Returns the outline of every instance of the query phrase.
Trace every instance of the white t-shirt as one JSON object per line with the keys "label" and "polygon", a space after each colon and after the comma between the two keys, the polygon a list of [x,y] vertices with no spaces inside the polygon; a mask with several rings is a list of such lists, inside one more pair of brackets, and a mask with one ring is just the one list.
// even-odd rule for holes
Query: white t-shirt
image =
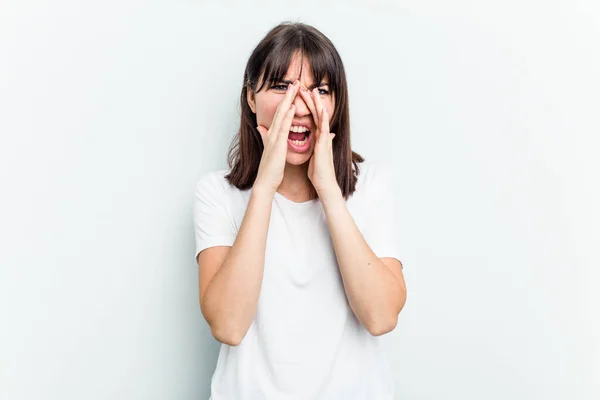
{"label": "white t-shirt", "polygon": [[[380,337],[372,336],[356,318],[347,300],[322,204],[318,199],[297,203],[276,192],[274,197],[267,239],[263,280],[255,317],[246,335],[237,347],[222,344],[211,384],[211,400],[385,400],[393,398],[393,379],[387,354]],[[380,165],[367,161],[359,164],[360,171],[355,193],[345,202],[353,218],[370,247],[378,257],[400,258],[397,229],[394,217],[395,204],[392,195],[390,173]],[[205,174],[197,183],[194,201],[194,214],[196,254],[208,247],[233,244],[245,213],[251,190],[241,191],[225,180],[226,169]]]}

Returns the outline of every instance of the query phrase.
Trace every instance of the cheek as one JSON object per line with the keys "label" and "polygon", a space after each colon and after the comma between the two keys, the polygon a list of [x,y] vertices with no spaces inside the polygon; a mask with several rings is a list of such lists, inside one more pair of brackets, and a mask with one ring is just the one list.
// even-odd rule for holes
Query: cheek
{"label": "cheek", "polygon": [[268,99],[270,100],[257,103],[257,122],[262,125],[268,128],[272,122],[276,111],[280,101],[275,101],[278,99]]}

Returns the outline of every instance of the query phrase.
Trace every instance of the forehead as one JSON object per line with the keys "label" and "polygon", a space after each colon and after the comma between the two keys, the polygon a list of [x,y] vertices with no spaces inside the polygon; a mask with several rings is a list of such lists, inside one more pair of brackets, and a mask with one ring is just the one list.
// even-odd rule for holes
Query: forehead
{"label": "forehead", "polygon": [[312,68],[309,61],[307,57],[302,57],[300,54],[296,53],[292,58],[286,73],[283,79],[290,80],[298,79],[302,81],[304,80],[308,80],[312,81],[313,77],[313,73]]}
{"label": "forehead", "polygon": [[283,77],[283,81],[294,82],[297,78],[302,83],[309,85],[314,84],[327,83],[327,77],[325,76],[321,77],[321,82],[315,82],[315,78],[310,60],[307,56],[303,56],[299,53],[295,53],[291,59],[287,70]]}
{"label": "forehead", "polygon": [[[288,52],[284,50],[278,51],[272,51],[266,59],[262,67],[256,82],[256,93],[260,92],[264,87],[268,88],[272,85],[280,83],[292,83],[297,79],[309,89],[327,84],[334,93],[338,87],[335,73],[332,59],[325,54],[309,53],[305,50],[296,50]],[[335,79],[332,83],[329,79]],[[331,73],[334,74],[332,78]]]}

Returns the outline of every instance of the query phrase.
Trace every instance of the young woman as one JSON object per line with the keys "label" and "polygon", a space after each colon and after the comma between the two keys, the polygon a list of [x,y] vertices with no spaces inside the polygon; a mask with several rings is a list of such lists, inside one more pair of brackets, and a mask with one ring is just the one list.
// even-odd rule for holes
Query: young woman
{"label": "young woman", "polygon": [[229,169],[207,173],[197,183],[194,202],[194,216],[201,310],[215,338],[222,343],[211,386],[211,400],[352,399],[384,400],[393,398],[393,379],[389,363],[378,336],[393,330],[407,296],[398,247],[390,175],[385,169],[365,160],[351,149],[347,85],[343,64],[333,43],[314,27],[299,23],[283,23],[272,29],[253,51],[246,66],[241,94],[241,125],[229,152]]}

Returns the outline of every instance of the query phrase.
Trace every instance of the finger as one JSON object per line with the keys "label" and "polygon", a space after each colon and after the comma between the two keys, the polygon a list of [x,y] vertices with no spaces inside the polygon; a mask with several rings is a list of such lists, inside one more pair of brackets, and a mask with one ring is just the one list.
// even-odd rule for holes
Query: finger
{"label": "finger", "polygon": [[[324,132],[329,132],[329,123],[327,120],[327,128],[323,131],[323,111],[325,108],[322,101],[318,88],[314,88],[311,92],[311,97],[313,98],[317,112],[318,116],[319,137],[323,135]],[[319,141],[319,138],[316,139]]]}
{"label": "finger", "polygon": [[[318,91],[318,88],[314,88],[311,93],[315,103],[316,107],[316,109],[320,115],[322,110],[324,107],[321,97]],[[322,121],[319,121],[319,125],[321,122]]]}
{"label": "finger", "polygon": [[293,85],[288,85],[286,93],[282,101],[279,105],[274,116],[273,121],[270,128],[271,132],[278,132],[280,128],[282,120],[285,118],[286,114],[296,95],[299,87],[299,82],[300,81],[296,80]]}
{"label": "finger", "polygon": [[316,105],[310,93],[311,92],[307,90],[305,91],[301,90],[300,93],[302,97],[307,105],[313,117],[315,123],[315,127],[319,128],[319,116],[317,110]]}
{"label": "finger", "polygon": [[324,106],[322,110],[321,124],[320,128],[322,136],[324,134],[328,134],[330,129],[329,124],[329,115],[327,110]]}
{"label": "finger", "polygon": [[295,113],[295,105],[291,105],[287,113],[286,114],[276,138],[273,140],[277,140],[280,145],[284,147],[284,142],[287,148],[287,140],[289,136],[289,132]]}
{"label": "finger", "polygon": [[[283,118],[282,115],[284,116],[288,109],[289,105],[291,102],[290,98],[294,98],[292,93],[294,88],[295,83],[287,86],[286,93],[283,100],[280,102],[277,108],[273,118],[271,126],[273,127],[273,124]],[[286,101],[289,100],[289,102],[287,106],[286,105]]]}
{"label": "finger", "polygon": [[321,109],[320,118],[321,123],[318,130],[319,133],[317,139],[317,143],[315,144],[325,143],[329,142],[329,121],[328,114],[326,108]]}

